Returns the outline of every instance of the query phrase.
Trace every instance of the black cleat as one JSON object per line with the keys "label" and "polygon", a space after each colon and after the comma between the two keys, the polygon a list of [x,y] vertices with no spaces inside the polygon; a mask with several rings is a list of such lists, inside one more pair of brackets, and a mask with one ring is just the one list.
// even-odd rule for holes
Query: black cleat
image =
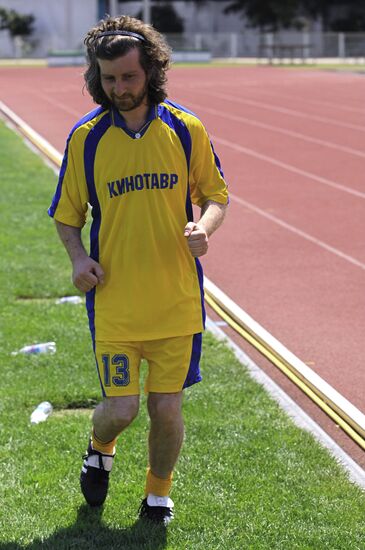
{"label": "black cleat", "polygon": [[84,461],[80,477],[80,483],[82,492],[87,503],[91,506],[101,506],[104,502],[107,496],[109,481],[109,476],[112,466],[115,453],[111,455],[105,454],[102,453],[93,449],[90,440],[86,455],[83,457]]}
{"label": "black cleat", "polygon": [[160,524],[167,526],[173,518],[174,516],[173,508],[174,504],[170,498],[166,497],[158,497],[153,495],[149,495],[148,498],[143,499],[139,508],[139,517],[142,519],[147,519],[155,523]]}

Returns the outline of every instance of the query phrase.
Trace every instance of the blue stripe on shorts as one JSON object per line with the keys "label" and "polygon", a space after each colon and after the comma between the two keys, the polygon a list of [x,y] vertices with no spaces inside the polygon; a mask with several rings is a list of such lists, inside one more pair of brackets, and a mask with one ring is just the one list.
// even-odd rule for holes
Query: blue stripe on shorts
{"label": "blue stripe on shorts", "polygon": [[192,351],[191,356],[190,363],[188,371],[187,376],[184,383],[183,388],[186,388],[202,380],[202,377],[200,373],[200,362],[202,346],[202,333],[198,333],[193,335]]}

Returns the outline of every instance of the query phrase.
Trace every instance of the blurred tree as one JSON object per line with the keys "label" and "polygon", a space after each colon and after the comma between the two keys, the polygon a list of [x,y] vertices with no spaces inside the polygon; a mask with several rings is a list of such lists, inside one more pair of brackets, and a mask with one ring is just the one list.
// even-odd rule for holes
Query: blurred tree
{"label": "blurred tree", "polygon": [[8,30],[12,39],[14,50],[14,54],[17,59],[33,49],[30,42],[25,38],[32,34],[33,30],[34,16],[30,14],[20,14],[13,9],[9,10],[0,7],[0,30]]}
{"label": "blurred tree", "polygon": [[[176,11],[173,5],[169,1],[164,1],[161,5],[157,4],[157,5],[152,4],[151,11],[151,20],[152,24],[159,32],[166,33],[177,33],[175,34],[183,33],[184,29],[184,24],[183,20]],[[142,19],[143,15],[141,10],[136,17]]]}
{"label": "blurred tree", "polygon": [[305,8],[308,14],[314,17],[320,17],[322,21],[324,31],[348,32],[365,31],[365,0],[303,0],[302,4]]}
{"label": "blurred tree", "polygon": [[289,27],[297,24],[297,17],[299,14],[299,8],[300,0],[233,0],[224,10],[225,13],[240,13],[248,18],[253,27],[258,27],[262,30],[275,31],[282,27]]}
{"label": "blurred tree", "polygon": [[345,16],[334,18],[331,22],[330,26],[332,31],[339,32],[365,32],[365,11],[354,8],[348,12]]}
{"label": "blurred tree", "polygon": [[7,10],[4,10],[6,9],[0,7],[0,30],[3,30],[7,28],[8,14]]}
{"label": "blurred tree", "polygon": [[[365,30],[365,0],[232,0],[224,10],[227,13],[239,13],[246,16],[250,21],[252,26],[261,28],[263,30],[275,31],[282,27],[288,27],[293,26],[300,27],[304,17],[316,18],[320,17],[324,31],[361,31]],[[341,8],[341,16],[336,16],[336,9]],[[204,3],[205,0],[194,0],[198,3]]]}
{"label": "blurred tree", "polygon": [[[331,10],[337,5],[345,3],[340,0],[302,0],[298,3],[300,3],[302,10],[310,17],[315,19],[320,18],[322,25],[323,30],[326,31],[330,30],[330,20]],[[349,0],[350,2],[353,0]]]}
{"label": "blurred tree", "polygon": [[193,1],[198,7],[202,7],[208,4],[211,0],[187,0],[189,1]]}
{"label": "blurred tree", "polygon": [[21,14],[12,9],[11,10],[7,10],[3,8],[0,8],[0,30],[8,29],[12,37],[21,36],[29,36],[33,31],[34,16],[30,14],[29,15]]}

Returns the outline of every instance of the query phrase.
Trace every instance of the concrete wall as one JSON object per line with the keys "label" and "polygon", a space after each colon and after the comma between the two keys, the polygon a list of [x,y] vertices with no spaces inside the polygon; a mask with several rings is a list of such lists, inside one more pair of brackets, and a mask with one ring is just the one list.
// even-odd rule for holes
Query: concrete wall
{"label": "concrete wall", "polygon": [[[62,49],[69,50],[80,49],[83,37],[90,27],[94,25],[97,20],[97,0],[0,0],[0,6],[7,9],[12,9],[23,14],[33,14],[35,18],[34,31],[30,38],[25,46],[25,55],[33,57],[44,57],[49,50]],[[8,31],[0,31],[0,57],[12,57],[21,53],[14,50],[14,43],[10,39]]]}
{"label": "concrete wall", "polygon": [[[9,9],[13,9],[20,13],[27,14],[32,13],[35,17],[34,31],[31,37],[27,39],[22,51],[10,38],[8,31],[0,31],[0,57],[26,56],[31,57],[45,57],[50,50],[70,50],[81,49],[83,37],[89,28],[93,26],[99,18],[99,13],[102,9],[102,5],[107,5],[110,15],[117,15],[126,14],[134,16],[142,9],[142,1],[117,1],[101,2],[97,0],[0,0],[0,6]],[[208,1],[206,5],[199,8],[192,2],[184,1],[175,1],[175,8],[185,22],[185,30],[187,35],[199,32],[205,33],[240,32],[244,29],[244,21],[235,15],[224,15],[223,10],[230,0],[224,0],[220,2]]]}

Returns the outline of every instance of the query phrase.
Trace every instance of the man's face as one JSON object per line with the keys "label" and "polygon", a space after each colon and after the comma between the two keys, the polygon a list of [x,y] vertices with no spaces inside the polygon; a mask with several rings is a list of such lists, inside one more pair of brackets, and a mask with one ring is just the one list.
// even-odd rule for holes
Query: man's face
{"label": "man's face", "polygon": [[113,60],[98,59],[99,69],[100,67],[101,85],[106,95],[119,111],[130,111],[138,107],[142,104],[147,104],[147,77],[140,63],[139,56],[139,50],[134,48],[126,54]]}

